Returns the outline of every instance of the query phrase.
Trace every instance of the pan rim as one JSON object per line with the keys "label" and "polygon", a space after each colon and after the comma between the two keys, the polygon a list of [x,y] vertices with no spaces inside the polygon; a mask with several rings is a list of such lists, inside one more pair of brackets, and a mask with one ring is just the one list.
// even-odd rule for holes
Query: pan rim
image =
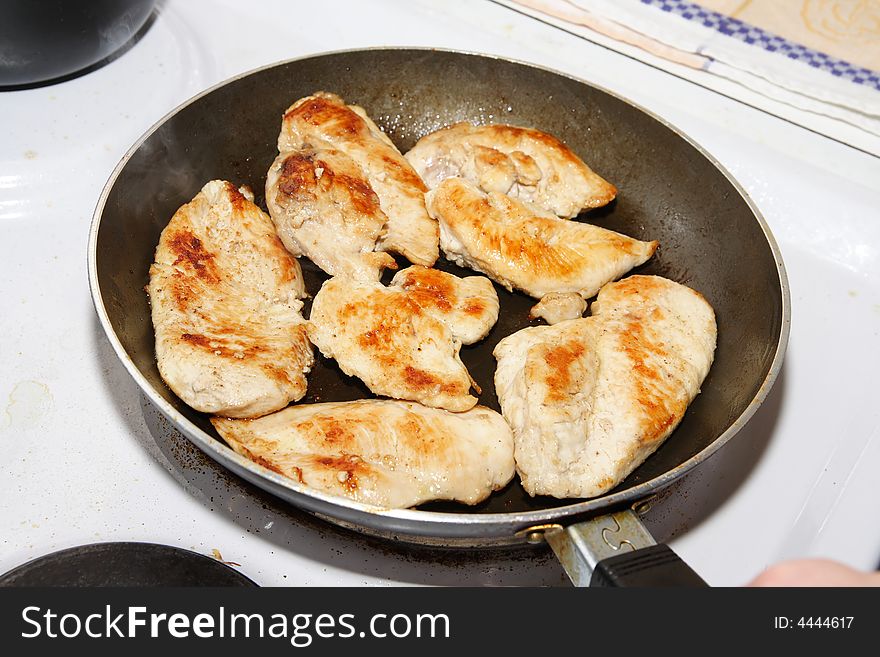
{"label": "pan rim", "polygon": [[[737,434],[764,402],[781,370],[789,338],[791,315],[789,283],[780,248],[761,212],[744,188],[716,158],[686,133],[656,113],[609,89],[576,76],[526,61],[473,51],[424,47],[380,46],[317,52],[264,65],[223,80],[184,101],[156,121],[124,154],[105,183],[93,213],[89,232],[87,265],[91,297],[101,326],[117,357],[149,401],[198,448],[228,469],[256,484],[267,480],[276,496],[281,488],[287,501],[310,511],[371,528],[380,520],[384,531],[391,529],[406,534],[429,537],[461,536],[466,537],[511,536],[521,528],[595,514],[603,510],[637,502],[661,490],[708,459]],[[739,416],[711,443],[684,462],[660,475],[628,489],[563,506],[525,512],[494,513],[442,512],[411,509],[385,509],[326,494],[271,471],[241,456],[194,424],[162,397],[133,362],[111,324],[100,289],[97,266],[97,242],[103,213],[108,197],[124,167],[141,146],[165,123],[185,108],[220,88],[262,71],[306,60],[345,54],[383,51],[403,51],[460,55],[504,62],[539,70],[580,83],[604,93],[640,111],[670,130],[696,150],[724,175],[747,205],[761,228],[775,261],[782,301],[780,329],[771,365],[756,394]]]}

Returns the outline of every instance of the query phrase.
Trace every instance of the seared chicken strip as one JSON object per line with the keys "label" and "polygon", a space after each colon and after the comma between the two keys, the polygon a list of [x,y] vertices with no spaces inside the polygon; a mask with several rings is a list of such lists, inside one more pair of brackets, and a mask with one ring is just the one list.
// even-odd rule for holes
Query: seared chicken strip
{"label": "seared chicken strip", "polygon": [[553,292],[544,296],[539,303],[532,307],[529,314],[531,318],[543,318],[550,326],[563,321],[580,318],[583,314],[587,307],[586,301],[579,295],[575,293],[559,293]]}
{"label": "seared chicken strip", "polygon": [[486,192],[498,192],[538,206],[561,217],[572,218],[583,210],[605,205],[616,196],[616,188],[594,172],[562,142],[550,135],[537,130],[499,124],[476,126],[466,123],[458,123],[425,136],[406,154],[406,158],[431,190],[448,177],[463,177]]}
{"label": "seared chicken strip", "polygon": [[674,282],[654,276],[633,276],[605,286],[592,306],[592,316],[553,325],[526,328],[500,341],[494,352],[498,362],[494,382],[503,413],[514,432],[517,468],[525,489],[532,495],[550,495],[561,498],[598,496],[615,487],[653,452],[677,426],[707,374],[713,361],[716,342],[716,324],[713,309],[698,292]]}
{"label": "seared chicken strip", "polygon": [[305,255],[328,274],[367,280],[378,280],[384,268],[396,269],[396,263],[388,253],[374,251],[385,232],[387,217],[381,209],[379,200],[362,170],[353,160],[340,151],[332,149],[306,149],[280,154],[269,169],[266,184],[266,203],[280,237],[286,248],[296,256]]}
{"label": "seared chicken strip", "polygon": [[464,412],[473,407],[478,399],[469,393],[473,382],[459,355],[462,340],[475,341],[485,335],[498,318],[498,300],[490,281],[484,284],[421,268],[415,271],[408,269],[399,273],[393,286],[386,287],[377,282],[364,282],[333,278],[325,282],[313,301],[309,323],[309,337],[326,357],[335,359],[343,372],[361,379],[375,394],[416,401],[429,406]]}
{"label": "seared chicken strip", "polygon": [[381,209],[387,218],[387,231],[378,244],[382,250],[400,253],[413,263],[431,266],[438,257],[438,226],[428,215],[424,203],[426,186],[390,140],[360,107],[346,104],[340,97],[330,93],[318,92],[313,95],[297,100],[284,114],[278,145],[279,153],[314,148],[334,148],[348,155],[362,170],[369,184],[379,198]]}
{"label": "seared chicken strip", "polygon": [[513,442],[510,429],[498,413],[483,407],[477,407],[463,413],[452,413],[407,402],[387,400],[361,400],[350,402],[297,405],[255,420],[234,420],[215,418],[211,420],[223,439],[237,452],[267,468],[322,492],[385,508],[403,508],[434,500],[455,500],[473,505],[506,485],[514,475]]}
{"label": "seared chicken strip", "polygon": [[151,270],[148,291],[151,303],[159,372],[167,384],[185,403],[200,411],[234,417],[252,417],[272,412],[305,395],[307,374],[314,360],[301,312],[304,289],[300,266],[279,241],[272,220],[229,182],[211,180],[192,201],[179,209],[162,232]]}
{"label": "seared chicken strip", "polygon": [[441,247],[450,261],[486,274],[508,289],[517,288],[539,299],[552,292],[575,292],[585,299],[595,295],[602,286],[648,260],[657,248],[657,242],[644,242],[592,225],[561,219],[550,213],[497,192],[483,193],[472,184],[460,178],[448,178],[426,195],[429,211],[441,224]]}

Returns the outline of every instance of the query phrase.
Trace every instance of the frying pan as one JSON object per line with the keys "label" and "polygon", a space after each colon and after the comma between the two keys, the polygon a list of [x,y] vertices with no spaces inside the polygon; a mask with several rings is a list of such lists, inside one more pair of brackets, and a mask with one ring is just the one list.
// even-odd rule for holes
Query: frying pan
{"label": "frying pan", "polygon": [[[262,68],[220,84],[178,107],[147,132],[124,156],[103,191],[94,214],[89,241],[89,278],[97,314],[118,357],[149,399],[193,443],[230,470],[271,493],[338,525],[399,541],[456,547],[549,542],[575,583],[635,584],[702,583],[666,546],[656,546],[632,509],[708,458],[738,432],[764,400],[779,371],[787,342],[790,311],[787,282],[779,250],[765,222],[739,185],[711,156],[666,122],[618,96],[568,76],[539,67],[483,55],[423,49],[370,49],[317,55]],[[716,310],[719,332],[715,362],[696,399],[671,437],[613,491],[588,501],[527,496],[517,481],[475,507],[438,502],[407,510],[378,509],[312,490],[239,456],[223,443],[204,415],[187,407],[162,383],[155,360],[153,331],[144,287],[160,233],[178,207],[192,198],[207,180],[219,178],[251,186],[260,205],[266,173],[275,156],[280,117],[293,100],[319,90],[330,90],[363,107],[405,153],[422,135],[456,121],[501,122],[538,128],[557,135],[621,191],[614,203],[578,218],[642,239],[659,239],[660,250],[638,273],[666,276],[700,291]],[[485,341],[462,350],[462,359],[483,390],[480,403],[499,410],[492,382],[495,366],[492,350],[501,338],[529,324],[528,310],[535,300],[498,288],[502,311],[498,323]],[[369,391],[318,355],[304,403],[369,398]],[[314,294],[326,276],[302,258],[306,286]],[[460,275],[472,274],[441,260],[438,267]]]}

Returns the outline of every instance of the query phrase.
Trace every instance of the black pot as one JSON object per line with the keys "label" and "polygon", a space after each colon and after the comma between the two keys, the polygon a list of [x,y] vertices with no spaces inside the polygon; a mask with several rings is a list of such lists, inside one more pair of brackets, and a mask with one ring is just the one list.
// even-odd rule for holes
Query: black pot
{"label": "black pot", "polygon": [[44,83],[80,72],[107,58],[132,39],[145,24],[157,0],[0,0],[0,86],[14,86]]}

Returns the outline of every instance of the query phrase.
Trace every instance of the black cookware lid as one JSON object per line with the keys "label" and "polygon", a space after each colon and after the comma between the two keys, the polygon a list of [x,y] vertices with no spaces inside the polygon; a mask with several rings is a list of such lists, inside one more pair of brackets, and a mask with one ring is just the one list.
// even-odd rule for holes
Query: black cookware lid
{"label": "black cookware lid", "polygon": [[111,542],[92,544],[70,548],[34,559],[0,576],[0,586],[69,586],[73,587],[132,586],[140,587],[211,586],[251,587],[256,586],[254,582],[230,566],[216,559],[191,551],[164,545],[134,542]]}

